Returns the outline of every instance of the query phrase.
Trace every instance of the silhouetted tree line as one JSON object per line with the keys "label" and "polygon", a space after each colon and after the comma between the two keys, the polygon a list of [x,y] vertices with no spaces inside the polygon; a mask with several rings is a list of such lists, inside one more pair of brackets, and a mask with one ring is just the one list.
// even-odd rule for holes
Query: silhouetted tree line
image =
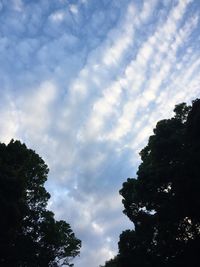
{"label": "silhouetted tree line", "polygon": [[103,267],[162,267],[188,266],[189,267],[200,266],[199,260],[200,246],[200,99],[196,99],[190,107],[184,103],[177,105],[174,110],[175,114],[172,118],[159,121],[154,130],[154,134],[150,137],[147,146],[140,153],[142,161],[137,172],[137,179],[127,179],[120,192],[123,198],[124,212],[133,223],[134,225],[133,229],[122,232],[118,245],[119,249],[118,255],[113,259],[107,262]]}
{"label": "silhouetted tree line", "polygon": [[72,258],[79,254],[81,244],[80,240],[76,238],[69,224],[64,221],[55,221],[53,213],[46,208],[50,195],[44,188],[44,184],[47,179],[48,168],[40,156],[20,142],[12,140],[8,145],[0,143],[0,212],[1,216],[0,223],[0,266],[4,267],[45,267],[49,266],[53,267],[65,265],[70,266],[74,266],[70,263]]}

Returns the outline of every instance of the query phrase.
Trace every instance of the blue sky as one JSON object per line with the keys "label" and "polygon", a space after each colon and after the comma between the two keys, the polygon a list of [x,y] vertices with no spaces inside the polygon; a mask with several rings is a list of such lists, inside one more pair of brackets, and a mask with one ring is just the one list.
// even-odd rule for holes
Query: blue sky
{"label": "blue sky", "polygon": [[81,256],[74,261],[76,267],[97,267],[116,254],[118,238],[122,230],[132,227],[126,216],[122,214],[123,207],[118,192],[126,178],[135,176],[139,162],[138,152],[144,147],[157,121],[171,116],[175,104],[185,101],[189,103],[200,95],[200,0],[73,0],[0,0],[0,140],[7,143],[11,138],[20,139],[42,156],[51,169],[46,186],[52,197],[49,206],[55,213],[57,219],[64,219],[71,224],[73,230],[82,241]]}

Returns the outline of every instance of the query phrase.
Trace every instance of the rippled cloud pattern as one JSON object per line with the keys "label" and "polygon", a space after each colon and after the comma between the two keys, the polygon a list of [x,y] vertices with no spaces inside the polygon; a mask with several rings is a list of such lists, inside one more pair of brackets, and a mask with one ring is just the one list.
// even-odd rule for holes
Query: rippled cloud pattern
{"label": "rippled cloud pattern", "polygon": [[44,0],[36,1],[14,0],[0,0],[0,140],[7,143],[11,138],[20,139],[42,156],[49,166],[50,172],[46,186],[52,197],[49,206],[55,213],[57,219],[63,219],[69,222],[77,236],[82,240],[81,256],[75,260],[75,267],[97,267],[116,254],[118,238],[122,230],[133,227],[122,213],[123,209],[118,191],[127,177],[134,177],[140,160],[138,153],[145,144],[157,121],[172,115],[174,105],[184,101],[188,102],[200,96],[200,4],[199,0],[108,0]]}

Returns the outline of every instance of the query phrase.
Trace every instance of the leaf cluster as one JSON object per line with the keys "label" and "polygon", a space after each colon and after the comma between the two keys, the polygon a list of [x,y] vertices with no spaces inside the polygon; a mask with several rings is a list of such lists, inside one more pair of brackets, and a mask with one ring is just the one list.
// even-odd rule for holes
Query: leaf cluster
{"label": "leaf cluster", "polygon": [[0,266],[27,266],[31,267],[42,266],[54,266],[69,265],[71,259],[78,255],[81,244],[80,240],[76,238],[69,224],[64,221],[55,221],[53,212],[47,210],[47,203],[50,197],[44,186],[49,171],[47,166],[41,157],[32,150],[27,148],[26,146],[18,141],[11,140],[8,145],[0,144],[0,212],[1,216],[0,225]]}
{"label": "leaf cluster", "polygon": [[[200,200],[199,196],[200,190],[200,100],[196,99],[190,107],[184,103],[177,105],[174,110],[175,114],[171,119],[162,120],[157,123],[154,133],[149,139],[147,146],[140,153],[142,161],[137,172],[137,179],[129,179],[124,183],[120,193],[123,198],[124,212],[134,224],[133,229],[124,231],[120,236],[119,249],[115,266],[120,267],[145,266],[153,266],[157,267],[162,266],[170,267],[181,266],[195,266],[199,258],[200,238]],[[105,266],[109,266],[108,262]]]}

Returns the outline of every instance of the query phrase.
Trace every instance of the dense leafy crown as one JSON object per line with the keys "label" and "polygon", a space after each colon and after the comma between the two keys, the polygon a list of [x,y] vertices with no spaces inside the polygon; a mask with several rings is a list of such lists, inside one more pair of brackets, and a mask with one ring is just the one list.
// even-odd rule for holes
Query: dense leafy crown
{"label": "dense leafy crown", "polygon": [[[137,172],[137,179],[127,179],[119,193],[123,196],[124,212],[134,224],[134,229],[125,231],[121,234],[119,244],[119,253],[115,260],[115,266],[122,267],[129,267],[138,266],[142,267],[151,266],[157,267],[164,266],[170,267],[181,266],[199,266],[194,263],[199,261],[200,235],[200,127],[200,99],[193,101],[192,106],[188,106],[184,103],[176,106],[174,110],[176,115],[173,118],[164,120],[158,122],[154,130],[154,134],[150,137],[147,146],[140,153],[142,161]],[[105,266],[111,266],[109,261]]]}
{"label": "dense leafy crown", "polygon": [[44,266],[53,266],[70,265],[70,260],[74,257],[79,254],[80,246],[80,241],[75,236],[69,225],[64,221],[55,221],[53,213],[46,208],[48,199],[51,197],[44,187],[44,184],[47,179],[48,168],[40,156],[20,142],[12,140],[8,145],[0,144],[0,211],[2,215],[0,222],[0,266],[25,266],[29,267]]}

